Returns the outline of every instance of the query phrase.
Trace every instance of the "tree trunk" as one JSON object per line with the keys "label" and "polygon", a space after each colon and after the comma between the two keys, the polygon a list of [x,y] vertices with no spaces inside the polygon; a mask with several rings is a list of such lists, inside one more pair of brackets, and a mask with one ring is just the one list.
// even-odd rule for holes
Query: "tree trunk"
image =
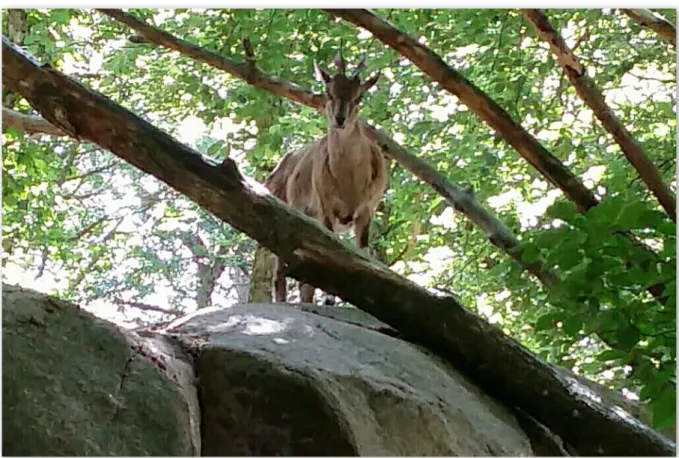
{"label": "tree trunk", "polygon": [[248,302],[268,303],[272,302],[272,286],[274,263],[274,258],[271,252],[264,247],[260,245],[255,252],[250,279],[250,288]]}

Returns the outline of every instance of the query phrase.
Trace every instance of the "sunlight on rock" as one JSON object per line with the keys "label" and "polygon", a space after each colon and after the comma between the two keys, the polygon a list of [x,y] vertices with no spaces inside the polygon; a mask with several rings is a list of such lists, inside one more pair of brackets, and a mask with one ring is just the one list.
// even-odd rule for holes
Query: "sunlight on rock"
{"label": "sunlight on rock", "polygon": [[242,333],[248,335],[263,335],[280,333],[287,329],[289,325],[293,320],[291,318],[287,318],[282,322],[253,315],[231,315],[226,322],[209,327],[210,332],[222,332],[237,327],[244,327]]}

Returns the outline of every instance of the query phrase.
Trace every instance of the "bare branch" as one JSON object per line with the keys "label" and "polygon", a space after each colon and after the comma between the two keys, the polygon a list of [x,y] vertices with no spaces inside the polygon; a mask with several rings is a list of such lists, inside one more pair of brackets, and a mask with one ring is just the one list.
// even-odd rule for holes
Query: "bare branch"
{"label": "bare branch", "polygon": [[598,203],[595,195],[533,136],[510,117],[508,113],[486,94],[475,86],[462,75],[444,62],[441,57],[406,33],[398,29],[367,10],[330,9],[325,11],[361,27],[370,32],[381,41],[404,56],[445,89],[457,97],[464,104],[493,129],[525,159],[548,180],[557,187],[584,212]]}
{"label": "bare branch", "polygon": [[26,115],[2,106],[2,124],[3,132],[5,132],[7,127],[11,127],[21,132],[28,134],[42,134],[60,136],[67,136],[67,134],[57,127],[41,117]]}
{"label": "bare branch", "polygon": [[161,307],[135,301],[126,301],[115,297],[114,302],[115,304],[127,306],[135,308],[146,311],[157,312],[159,313],[173,315],[177,317],[181,317],[185,313],[177,310],[167,309]]}
{"label": "bare branch", "polygon": [[584,68],[573,54],[563,39],[550,23],[548,19],[540,10],[532,9],[524,9],[523,14],[534,26],[540,39],[548,44],[576,91],[609,133],[613,136],[628,160],[632,164],[648,187],[653,193],[672,220],[676,222],[676,197],[664,181],[659,171],[642,148],[625,127],[605,101],[604,97],[595,83],[587,74]]}
{"label": "bare branch", "polygon": [[[575,203],[582,214],[599,202],[592,192],[557,159],[542,146],[535,138],[518,124],[494,101],[455,70],[444,63],[441,57],[405,33],[397,29],[368,10],[346,10],[334,9],[326,11],[330,14],[337,16],[362,27],[410,60],[440,85],[455,95],[518,151],[522,156],[551,182],[559,187],[569,199]],[[657,259],[657,254],[642,244],[631,233],[624,233],[634,246],[633,262],[639,263],[641,258]],[[667,299],[661,295],[665,288],[663,282],[648,287],[649,292],[663,305]]]}
{"label": "bare branch", "polygon": [[655,31],[662,38],[667,41],[676,48],[676,28],[666,19],[648,9],[622,9],[620,10],[642,26],[647,27]]}

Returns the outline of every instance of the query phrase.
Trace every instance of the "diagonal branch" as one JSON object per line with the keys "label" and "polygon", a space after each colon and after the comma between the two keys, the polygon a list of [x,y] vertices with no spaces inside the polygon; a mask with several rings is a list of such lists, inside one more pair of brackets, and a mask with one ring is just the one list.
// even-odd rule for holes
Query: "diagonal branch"
{"label": "diagonal branch", "polygon": [[[526,263],[521,258],[522,251],[518,240],[512,231],[480,204],[477,200],[458,185],[453,183],[427,163],[409,152],[380,129],[370,126],[362,121],[371,139],[380,145],[384,153],[393,159],[439,193],[453,208],[467,217],[486,235],[491,243],[505,252],[548,287],[553,286],[558,280],[555,274],[546,269],[542,261],[538,260],[532,263]],[[323,109],[327,100],[324,95],[317,95],[294,84],[271,77],[254,65],[251,59],[242,63],[238,63],[224,56],[197,46],[141,21],[129,14],[118,10],[99,10],[105,14],[127,25],[139,33],[145,41],[169,48],[238,77],[252,85],[278,95],[317,109]]]}
{"label": "diagonal branch", "polygon": [[119,298],[114,298],[114,303],[120,305],[127,306],[139,309],[144,311],[148,311],[155,312],[163,314],[173,315],[176,317],[180,317],[184,315],[184,312],[178,310],[168,309],[157,306],[136,301],[129,301],[123,300]]}
{"label": "diagonal branch", "polygon": [[667,41],[676,48],[676,28],[667,20],[663,17],[655,13],[648,9],[622,9],[620,10],[642,26],[650,28],[658,34],[662,38]]}
{"label": "diagonal branch", "polygon": [[[459,73],[444,63],[441,57],[405,33],[397,29],[368,10],[344,10],[334,9],[327,12],[362,27],[410,60],[440,85],[455,95],[466,105],[495,130],[523,156],[531,164],[549,180],[560,188],[568,198],[574,202],[582,214],[599,203],[594,196],[565,166],[540,144],[537,140],[518,124],[512,120],[508,113],[486,94],[476,87]],[[632,233],[623,234],[632,242],[633,250],[632,261],[638,264],[644,259],[657,259],[657,255],[637,240]],[[648,291],[661,303],[665,303],[667,299],[662,295],[666,288],[662,282],[649,286]]]}
{"label": "diagonal branch", "polygon": [[2,129],[4,133],[8,126],[27,134],[43,134],[59,136],[66,136],[67,134],[57,127],[41,117],[27,115],[7,108],[3,106],[2,109]]}
{"label": "diagonal branch", "polygon": [[634,166],[642,179],[653,193],[672,220],[676,222],[676,197],[664,182],[661,174],[636,140],[632,136],[605,101],[604,97],[594,82],[587,74],[583,66],[578,61],[563,39],[550,23],[547,17],[539,9],[524,9],[523,14],[534,26],[540,39],[548,44],[576,91],[619,145],[630,163]]}
{"label": "diagonal branch", "polygon": [[325,11],[332,15],[343,19],[363,28],[408,59],[430,77],[455,96],[481,119],[491,127],[537,170],[548,180],[556,186],[584,212],[598,203],[594,194],[534,137],[510,117],[508,113],[486,94],[474,85],[461,74],[446,64],[441,57],[404,32],[391,25],[368,10],[331,9]]}
{"label": "diagonal branch", "polygon": [[77,138],[93,142],[171,186],[237,229],[244,232],[282,258],[289,266],[292,277],[342,297],[399,331],[408,339],[425,347],[463,370],[490,394],[509,405],[516,405],[574,445],[582,455],[676,455],[676,445],[633,417],[620,415],[569,374],[540,360],[501,331],[468,311],[452,297],[438,297],[368,258],[311,219],[279,201],[258,183],[243,176],[233,161],[227,158],[221,165],[212,164],[200,154],[181,144],[160,130],[100,94],[91,91],[47,65],[41,65],[3,37],[3,79],[6,85],[19,93],[48,121],[66,124]]}

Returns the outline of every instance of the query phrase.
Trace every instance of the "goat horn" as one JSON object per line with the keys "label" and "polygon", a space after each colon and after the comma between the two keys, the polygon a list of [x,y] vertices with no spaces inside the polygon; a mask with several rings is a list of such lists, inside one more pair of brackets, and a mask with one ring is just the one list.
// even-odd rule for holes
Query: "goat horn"
{"label": "goat horn", "polygon": [[351,78],[356,78],[361,71],[364,70],[366,63],[366,57],[364,56],[359,63],[353,72],[351,76]]}
{"label": "goat horn", "polygon": [[340,37],[339,49],[338,53],[334,60],[334,62],[340,72],[344,75],[345,75],[345,67],[346,69],[345,61],[342,54],[342,47],[343,43],[341,38]]}

